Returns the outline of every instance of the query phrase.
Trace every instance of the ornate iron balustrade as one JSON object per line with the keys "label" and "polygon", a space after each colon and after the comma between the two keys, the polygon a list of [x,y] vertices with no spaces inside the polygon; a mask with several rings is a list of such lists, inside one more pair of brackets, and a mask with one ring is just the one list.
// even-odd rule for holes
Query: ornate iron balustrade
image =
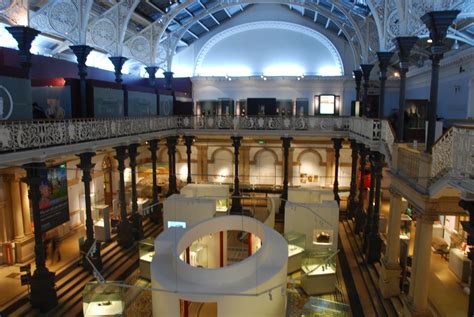
{"label": "ornate iron balustrade", "polygon": [[435,181],[445,176],[447,176],[455,180],[460,180],[467,179],[474,182],[474,128],[470,127],[451,127],[436,143],[432,149],[432,158],[431,173],[432,181]]}
{"label": "ornate iron balustrade", "polygon": [[163,117],[155,116],[153,117],[136,117],[101,119],[76,119],[56,121],[25,121],[1,122],[0,127],[0,152],[12,152],[36,149],[108,139],[145,134],[156,132],[169,131],[175,133],[179,130],[191,129],[196,130],[253,130],[329,132],[336,131],[348,132],[350,118],[342,117],[272,117],[207,116],[203,117],[191,116],[181,116]]}

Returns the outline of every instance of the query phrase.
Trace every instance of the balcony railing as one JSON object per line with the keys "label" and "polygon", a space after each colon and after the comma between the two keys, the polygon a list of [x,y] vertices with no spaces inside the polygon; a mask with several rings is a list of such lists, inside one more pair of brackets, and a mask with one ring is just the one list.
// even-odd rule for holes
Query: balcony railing
{"label": "balcony railing", "polygon": [[437,141],[432,150],[432,156],[431,175],[433,182],[445,176],[447,176],[454,180],[470,179],[474,182],[474,127],[459,127],[455,126],[451,128]]}
{"label": "balcony railing", "polygon": [[198,130],[256,130],[328,132],[348,132],[350,117],[284,117],[278,116],[274,117],[266,116],[249,117],[229,116],[184,116],[162,117],[154,117],[136,117],[101,119],[75,119],[56,121],[30,121],[4,122],[0,124],[0,152],[11,152],[72,144],[158,132],[189,129]]}

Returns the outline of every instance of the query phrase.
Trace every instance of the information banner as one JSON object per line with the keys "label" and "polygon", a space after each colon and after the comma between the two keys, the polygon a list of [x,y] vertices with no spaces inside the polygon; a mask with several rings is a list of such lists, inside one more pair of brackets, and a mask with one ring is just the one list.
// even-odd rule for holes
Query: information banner
{"label": "information banner", "polygon": [[67,175],[66,164],[61,164],[42,170],[42,182],[40,186],[40,190],[41,196],[39,204],[41,224],[42,231],[45,232],[54,228],[68,221],[69,221],[68,191],[67,182]]}

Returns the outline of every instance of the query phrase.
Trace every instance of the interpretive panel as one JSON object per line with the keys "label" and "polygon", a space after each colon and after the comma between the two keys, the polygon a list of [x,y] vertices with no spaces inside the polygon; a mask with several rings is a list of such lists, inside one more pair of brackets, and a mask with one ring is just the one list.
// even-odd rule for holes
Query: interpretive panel
{"label": "interpretive panel", "polygon": [[157,115],[157,96],[156,94],[134,91],[128,91],[128,116],[140,116]]}
{"label": "interpretive panel", "polygon": [[42,180],[40,187],[40,192],[41,196],[39,204],[41,227],[43,232],[45,232],[56,227],[69,220],[68,194],[66,164],[62,164],[46,168],[48,169],[41,170]]}
{"label": "interpretive panel", "polygon": [[120,117],[124,116],[124,94],[122,90],[115,89],[94,87],[94,114],[96,118],[101,118]]}
{"label": "interpretive panel", "polygon": [[32,97],[32,102],[37,104],[41,108],[42,112],[47,118],[52,119],[58,119],[71,118],[71,90],[70,86],[49,87],[31,87]]}
{"label": "interpretive panel", "polygon": [[160,95],[159,98],[159,115],[162,116],[169,116],[173,115],[173,96],[165,95]]}
{"label": "interpretive panel", "polygon": [[32,119],[33,109],[32,111],[31,96],[31,85],[29,79],[1,76],[0,76],[0,120],[25,120]]}

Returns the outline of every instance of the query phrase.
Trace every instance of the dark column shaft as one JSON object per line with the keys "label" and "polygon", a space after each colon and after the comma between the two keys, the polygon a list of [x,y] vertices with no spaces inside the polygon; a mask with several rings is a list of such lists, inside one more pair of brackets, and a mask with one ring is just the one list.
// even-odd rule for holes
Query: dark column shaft
{"label": "dark column shaft", "polygon": [[43,239],[43,233],[41,223],[41,217],[39,205],[41,198],[40,186],[42,182],[46,180],[45,163],[31,163],[23,166],[27,174],[26,181],[29,186],[28,191],[32,209],[34,228],[35,250],[35,260],[36,268],[30,281],[31,290],[30,299],[31,305],[35,308],[39,308],[43,313],[48,311],[57,305],[57,295],[54,286],[55,283],[54,278],[55,274],[47,269],[45,259]]}
{"label": "dark column shaft", "polygon": [[92,179],[91,174],[92,169],[94,168],[95,164],[92,163],[92,158],[96,154],[92,152],[85,152],[87,153],[82,153],[78,155],[80,159],[80,164],[77,165],[78,168],[82,170],[82,181],[84,185],[85,202],[86,224],[86,232],[87,240],[94,241],[94,234],[92,214],[91,206],[90,191],[90,183]]}
{"label": "dark column shaft", "polygon": [[194,136],[184,136],[186,148],[187,158],[187,182],[188,184],[192,183],[192,177],[191,164],[192,144],[193,144],[195,139]]}
{"label": "dark column shaft", "polygon": [[359,144],[360,162],[360,166],[361,176],[359,186],[359,193],[358,204],[356,212],[356,218],[355,233],[358,234],[362,231],[366,220],[364,209],[364,195],[365,169],[367,152],[363,144]]}
{"label": "dark column shaft", "polygon": [[[462,199],[459,204],[464,210],[468,211],[469,215],[469,222],[462,222],[463,230],[468,233],[467,244],[471,246],[474,245],[474,201],[470,201]],[[468,308],[468,312],[467,316],[474,316],[474,251],[472,248],[467,257],[471,260],[471,272],[470,291]]]}
{"label": "dark column shaft", "polygon": [[371,70],[372,70],[374,65],[368,64],[361,64],[360,66],[361,68],[364,80],[363,87],[364,88],[362,105],[361,110],[361,115],[363,116],[367,116],[367,112],[366,114],[368,102],[368,93],[370,77]]}
{"label": "dark column shaft", "polygon": [[357,205],[357,174],[358,152],[358,146],[356,140],[351,140],[351,150],[352,148],[351,156],[352,158],[351,173],[350,192],[348,200],[347,217],[351,219],[354,215]]}
{"label": "dark column shaft", "polygon": [[284,222],[285,209],[286,201],[288,198],[288,194],[289,172],[289,150],[291,145],[292,137],[285,136],[281,138],[282,142],[283,152],[283,159],[284,163],[283,168],[283,191],[281,197],[280,209],[277,216],[277,220],[282,223]]}
{"label": "dark column shaft", "polygon": [[375,196],[375,176],[374,178],[375,170],[375,153],[372,152],[370,155],[370,169],[371,173],[370,184],[370,189],[368,202],[366,223],[364,229],[364,240],[363,247],[365,251],[367,248],[368,240],[368,236],[370,232],[373,219],[374,202]]}
{"label": "dark column shaft", "polygon": [[137,167],[136,159],[138,154],[137,150],[138,146],[138,144],[130,144],[128,148],[129,154],[129,164],[131,172],[131,189],[132,209],[132,213],[137,213],[138,211],[137,193],[136,182],[136,165]]}
{"label": "dark column shaft", "polygon": [[176,172],[176,160],[175,162],[176,154],[177,136],[171,136],[167,138],[168,155],[169,161],[169,189],[167,195],[168,196],[178,193],[177,187]]}
{"label": "dark column shaft", "polygon": [[393,53],[391,52],[378,52],[377,54],[379,62],[380,74],[380,88],[379,103],[378,118],[384,118],[385,98],[385,91],[387,76],[387,70],[390,63],[391,57],[392,59]]}
{"label": "dark column shaft", "polygon": [[231,138],[233,142],[232,144],[234,148],[234,190],[232,196],[232,204],[230,214],[242,214],[242,208],[240,194],[241,196],[239,185],[239,149],[241,144],[242,136],[232,136]]}
{"label": "dark column shaft", "polygon": [[383,168],[384,158],[383,154],[376,152],[375,155],[375,168],[373,177],[375,177],[375,200],[371,225],[368,241],[367,258],[367,263],[374,263],[380,260],[381,250],[381,243],[382,243],[379,232],[379,223],[381,200],[381,188],[382,172]]}
{"label": "dark column shaft", "polygon": [[121,219],[118,228],[118,242],[122,247],[127,248],[133,245],[133,236],[132,227],[130,223],[127,218],[127,214],[125,194],[125,180],[124,175],[125,165],[125,161],[127,154],[127,146],[119,146],[115,147],[116,153],[115,157],[118,163],[119,181],[119,193],[120,211]]}
{"label": "dark column shaft", "polygon": [[339,206],[340,205],[339,186],[338,177],[339,179],[339,167],[340,155],[340,151],[342,147],[342,143],[343,139],[333,139],[335,154],[335,175],[333,187],[334,198],[337,202]]}
{"label": "dark column shaft", "polygon": [[156,166],[157,168],[157,156],[158,144],[159,140],[154,139],[149,141],[149,148],[151,156],[152,170],[152,179],[153,185],[152,194],[153,204],[156,204],[158,201],[157,179]]}

